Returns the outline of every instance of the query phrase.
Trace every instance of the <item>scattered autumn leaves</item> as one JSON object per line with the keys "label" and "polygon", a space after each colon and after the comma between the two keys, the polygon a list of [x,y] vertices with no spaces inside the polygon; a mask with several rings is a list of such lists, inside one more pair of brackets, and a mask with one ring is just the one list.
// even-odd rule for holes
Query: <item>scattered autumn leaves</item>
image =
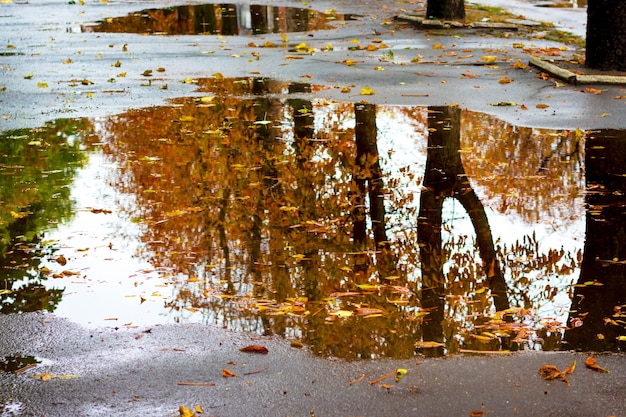
{"label": "scattered autumn leaves", "polygon": [[[565,370],[561,371],[557,366],[553,365],[543,365],[539,370],[539,374],[542,375],[545,380],[560,380],[564,382],[569,386],[571,385],[568,376],[573,373],[576,367],[576,360],[574,360]],[[585,361],[585,365],[587,368],[597,372],[605,373],[609,373],[609,371],[597,364],[597,362],[594,356],[588,356]]]}

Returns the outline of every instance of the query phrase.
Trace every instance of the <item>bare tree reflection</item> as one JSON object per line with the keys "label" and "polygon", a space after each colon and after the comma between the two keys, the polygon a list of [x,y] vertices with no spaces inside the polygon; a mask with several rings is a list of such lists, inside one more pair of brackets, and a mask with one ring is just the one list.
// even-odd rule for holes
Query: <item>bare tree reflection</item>
{"label": "bare tree reflection", "polygon": [[503,274],[496,256],[491,232],[484,208],[471,186],[465,172],[460,156],[460,109],[456,107],[429,107],[428,124],[428,144],[426,168],[420,200],[420,207],[418,223],[418,235],[422,272],[422,288],[421,295],[422,307],[430,312],[429,318],[422,328],[424,341],[444,342],[444,305],[445,283],[443,265],[445,261],[442,250],[442,212],[444,200],[449,197],[457,199],[467,211],[476,232],[476,241],[497,311],[509,308],[506,285]]}
{"label": "bare tree reflection", "polygon": [[580,277],[575,287],[568,329],[565,334],[565,340],[572,348],[592,351],[617,350],[620,346],[619,336],[626,335],[626,218],[626,167],[623,163],[626,159],[626,131],[602,130],[589,134],[586,144],[586,201],[587,205],[586,238]]}

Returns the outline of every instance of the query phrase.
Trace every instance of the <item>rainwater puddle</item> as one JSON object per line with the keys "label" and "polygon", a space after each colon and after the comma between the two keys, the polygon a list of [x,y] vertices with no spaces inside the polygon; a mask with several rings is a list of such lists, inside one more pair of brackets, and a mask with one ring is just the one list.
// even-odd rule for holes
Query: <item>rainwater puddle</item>
{"label": "rainwater puddle", "polygon": [[0,372],[18,373],[28,368],[33,367],[42,362],[33,356],[6,356],[2,358],[0,356]]}
{"label": "rainwater puddle", "polygon": [[108,18],[93,25],[83,26],[83,31],[88,32],[135,33],[148,34],[173,35],[217,34],[228,36],[235,35],[255,35],[273,33],[302,32],[329,29],[333,28],[333,23],[339,21],[352,20],[357,16],[337,14],[332,10],[320,12],[304,8],[242,4],[204,4],[200,5],[174,6],[161,9],[148,9],[133,13],[123,17]]}
{"label": "rainwater puddle", "polygon": [[0,213],[1,312],[47,310],[89,326],[144,326],[159,323],[200,322],[263,335],[278,335],[301,342],[320,355],[347,358],[409,357],[418,352],[428,355],[461,352],[531,349],[623,349],[625,336],[624,275],[626,251],[620,243],[626,230],[624,193],[626,140],[625,131],[561,131],[514,126],[490,116],[453,107],[409,107],[331,102],[309,97],[321,87],[304,83],[290,84],[259,78],[197,80],[204,97],[179,99],[168,106],[139,109],[98,119],[62,119],[33,130],[5,132],[0,139],[0,179],[3,204]]}

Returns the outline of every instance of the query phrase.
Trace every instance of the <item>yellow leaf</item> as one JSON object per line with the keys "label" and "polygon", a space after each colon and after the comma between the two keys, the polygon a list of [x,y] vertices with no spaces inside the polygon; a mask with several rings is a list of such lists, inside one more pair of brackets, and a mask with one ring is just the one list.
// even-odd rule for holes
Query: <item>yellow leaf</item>
{"label": "yellow leaf", "polygon": [[371,95],[375,94],[373,89],[368,87],[362,87],[361,90],[360,94],[363,95]]}
{"label": "yellow leaf", "polygon": [[185,115],[179,118],[179,121],[183,122],[187,122],[194,121],[196,117]]}
{"label": "yellow leaf", "polygon": [[215,98],[215,96],[204,96],[200,98],[200,101],[203,103],[208,103],[212,102]]}
{"label": "yellow leaf", "polygon": [[295,47],[295,48],[297,52],[304,52],[308,51],[308,46],[306,42],[302,42]]}
{"label": "yellow leaf", "polygon": [[403,368],[400,368],[396,370],[395,381],[397,383],[401,380],[404,375],[408,372],[408,370]]}
{"label": "yellow leaf", "polygon": [[179,409],[180,417],[195,417],[195,415],[192,410],[182,405],[178,407],[180,408]]}
{"label": "yellow leaf", "polygon": [[445,346],[443,343],[431,341],[419,341],[414,344],[418,348],[428,348],[441,347]]}
{"label": "yellow leaf", "polygon": [[24,79],[32,79],[34,75],[33,73],[29,73],[25,75],[24,74]]}
{"label": "yellow leaf", "polygon": [[286,34],[285,33],[281,33],[280,35],[283,42],[286,42],[284,43],[288,42],[288,39]]}
{"label": "yellow leaf", "polygon": [[48,84],[45,82],[38,82],[37,85],[38,88],[48,88]]}
{"label": "yellow leaf", "polygon": [[217,73],[213,73],[212,76],[217,80],[223,80],[224,78],[223,74],[219,72],[215,72]]}
{"label": "yellow leaf", "polygon": [[337,316],[335,317],[345,318],[353,316],[354,313],[352,311],[344,310],[338,310],[330,313],[331,316]]}
{"label": "yellow leaf", "polygon": [[355,39],[357,38],[350,40],[351,43],[356,44],[360,42],[359,39]]}
{"label": "yellow leaf", "polygon": [[507,84],[513,82],[514,80],[510,78],[504,77],[500,79],[497,81],[501,84]]}
{"label": "yellow leaf", "polygon": [[492,63],[496,61],[497,60],[497,56],[489,55],[484,55],[486,56],[481,56],[481,60],[486,63]]}
{"label": "yellow leaf", "polygon": [[437,43],[432,46],[432,49],[445,49],[445,46],[444,46],[439,43]]}
{"label": "yellow leaf", "polygon": [[385,69],[385,68],[380,66],[376,66],[375,65],[374,70],[379,71],[384,71]]}
{"label": "yellow leaf", "polygon": [[196,405],[194,411],[195,409],[195,412],[200,414],[204,413],[204,411],[202,407],[200,406],[202,405]]}
{"label": "yellow leaf", "polygon": [[345,86],[341,88],[340,92],[343,93],[349,93],[351,92],[351,88],[349,87],[345,87]]}

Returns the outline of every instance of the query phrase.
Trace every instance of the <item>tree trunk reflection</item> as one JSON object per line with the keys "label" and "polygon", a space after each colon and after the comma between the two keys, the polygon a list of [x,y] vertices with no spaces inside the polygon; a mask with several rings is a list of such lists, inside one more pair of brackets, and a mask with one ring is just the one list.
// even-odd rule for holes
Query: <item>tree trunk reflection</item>
{"label": "tree trunk reflection", "polygon": [[572,307],[565,338],[568,346],[577,349],[600,351],[607,350],[617,350],[620,344],[618,337],[626,335],[624,320],[626,312],[626,167],[623,163],[626,159],[626,134],[622,131],[603,130],[589,134],[586,144],[586,195],[587,209],[585,246],[580,276],[574,291]]}
{"label": "tree trunk reflection", "polygon": [[421,299],[423,308],[430,311],[427,321],[423,325],[423,341],[444,342],[444,311],[445,279],[443,271],[444,258],[442,248],[442,212],[444,200],[448,197],[454,197],[461,203],[470,217],[476,233],[476,241],[483,263],[488,282],[491,289],[496,310],[503,310],[509,308],[506,285],[503,274],[496,256],[491,232],[484,208],[471,186],[465,172],[460,156],[460,109],[456,107],[429,107],[428,124],[428,145],[426,167],[420,201],[418,230],[422,275],[422,284]]}

